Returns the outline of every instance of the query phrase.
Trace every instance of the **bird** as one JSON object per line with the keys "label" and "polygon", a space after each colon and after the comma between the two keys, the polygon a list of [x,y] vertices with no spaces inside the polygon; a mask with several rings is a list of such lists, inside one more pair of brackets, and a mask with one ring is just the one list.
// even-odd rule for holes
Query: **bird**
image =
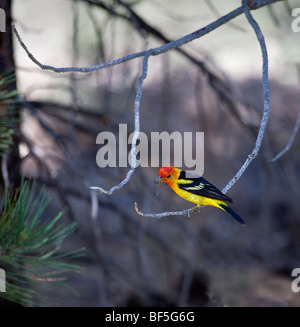
{"label": "bird", "polygon": [[221,192],[219,189],[202,177],[187,172],[179,169],[172,166],[164,166],[159,169],[158,176],[154,182],[155,183],[164,183],[168,185],[180,196],[186,200],[191,202],[197,204],[197,206],[208,205],[216,207],[223,210],[227,212],[237,221],[242,225],[246,226],[246,222],[226,203],[231,203],[233,202],[231,198]]}

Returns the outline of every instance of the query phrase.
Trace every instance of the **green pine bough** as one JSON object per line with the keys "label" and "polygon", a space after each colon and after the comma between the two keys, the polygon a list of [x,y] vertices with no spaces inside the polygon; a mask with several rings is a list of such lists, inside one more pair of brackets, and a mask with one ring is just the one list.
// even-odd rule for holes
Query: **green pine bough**
{"label": "green pine bough", "polygon": [[23,179],[20,188],[16,191],[5,190],[0,209],[0,266],[6,273],[6,292],[0,292],[0,295],[3,299],[24,305],[47,305],[49,299],[42,297],[41,299],[36,290],[42,287],[59,289],[63,286],[75,291],[68,286],[64,279],[63,274],[70,272],[80,272],[81,268],[77,265],[70,262],[79,256],[83,255],[83,249],[71,251],[65,253],[61,252],[60,246],[65,238],[74,232],[76,228],[76,223],[66,225],[61,222],[63,211],[51,218],[45,218],[45,210],[49,203],[49,199],[46,194],[45,189],[41,191],[37,190],[36,183],[29,183]]}

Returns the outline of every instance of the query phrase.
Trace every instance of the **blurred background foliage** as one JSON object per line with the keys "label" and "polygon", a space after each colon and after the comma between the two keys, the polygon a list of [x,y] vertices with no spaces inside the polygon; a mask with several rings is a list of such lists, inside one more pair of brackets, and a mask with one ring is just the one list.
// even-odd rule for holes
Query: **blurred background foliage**
{"label": "blurred background foliage", "polygon": [[[35,178],[39,187],[44,187],[52,200],[43,213],[47,218],[67,207],[63,218],[68,223],[78,223],[77,233],[60,244],[63,250],[86,247],[86,256],[75,261],[85,270],[79,275],[70,273],[68,281],[81,296],[70,300],[51,289],[47,292],[58,305],[99,306],[162,305],[185,306],[296,306],[300,304],[299,296],[291,291],[291,271],[299,266],[300,244],[299,168],[300,159],[298,134],[289,152],[272,164],[268,161],[286,146],[294,128],[300,104],[299,83],[299,33],[293,33],[291,10],[297,7],[297,1],[288,0],[275,3],[251,12],[264,33],[269,54],[271,102],[269,124],[260,153],[241,178],[227,194],[234,199],[234,208],[249,224],[244,229],[228,216],[214,208],[203,208],[201,212],[190,217],[168,217],[158,220],[138,216],[134,210],[135,201],[144,212],[156,212],[180,210],[192,206],[162,186],[157,198],[153,182],[157,175],[158,167],[139,168],[125,187],[109,196],[89,190],[89,186],[97,185],[108,189],[124,178],[129,168],[99,168],[96,163],[97,144],[96,137],[101,131],[111,131],[118,137],[119,123],[128,124],[128,135],[133,131],[133,108],[137,81],[141,68],[141,58],[114,67],[86,74],[75,73],[59,74],[42,70],[33,64],[14,38],[14,54],[18,90],[21,95],[20,106],[21,124],[16,133],[21,172],[29,179]],[[181,48],[189,55],[185,56],[175,50],[150,58],[148,75],[144,85],[141,106],[141,130],[150,138],[153,131],[205,132],[204,177],[220,188],[224,187],[240,167],[253,147],[260,123],[263,105],[261,73],[262,60],[257,39],[243,14],[232,21]],[[13,0],[12,5],[12,18],[25,44],[40,62],[58,67],[94,65],[163,44],[207,25],[241,5],[241,1],[151,0],[123,1],[73,0]]]}

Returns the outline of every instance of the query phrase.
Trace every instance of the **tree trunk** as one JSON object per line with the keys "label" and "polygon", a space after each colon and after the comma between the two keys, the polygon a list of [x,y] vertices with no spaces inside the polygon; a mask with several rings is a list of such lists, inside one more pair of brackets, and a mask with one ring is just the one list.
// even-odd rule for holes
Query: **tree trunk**
{"label": "tree trunk", "polygon": [[[1,27],[0,38],[0,74],[3,74],[7,72],[15,73],[15,64],[13,54],[12,32],[11,28],[12,18],[11,12],[12,4],[12,0],[0,0],[0,8],[4,10],[4,13],[1,9],[1,14],[0,18],[2,23],[5,18],[5,31]],[[17,135],[17,130],[19,126],[13,126],[14,131],[13,138],[13,143],[7,152],[0,156],[0,197],[3,196],[5,183],[11,185],[11,187],[16,188],[20,185],[20,166],[19,145],[19,141]],[[2,104],[0,109],[0,119],[3,119],[3,115],[14,115],[11,121],[19,120],[19,110],[10,110],[9,105],[7,104]],[[20,305],[0,298],[0,307],[20,306]],[[7,91],[9,92],[17,89],[16,80],[7,85]],[[0,206],[0,220],[2,210]],[[6,271],[5,267],[0,267]]]}
{"label": "tree trunk", "polygon": [[[15,64],[13,54],[12,29],[11,30],[12,16],[11,10],[12,8],[12,0],[0,0],[0,8],[4,10],[5,15],[1,15],[0,20],[5,19],[5,32],[0,32],[0,74],[7,72],[15,73]],[[0,183],[1,193],[2,193],[5,182],[16,187],[20,186],[20,166],[19,145],[19,141],[16,131],[17,133],[18,126],[14,126],[13,144],[6,155],[0,157],[0,165],[1,169],[0,176]],[[13,115],[12,120],[19,120],[19,110],[9,110],[8,105],[6,107],[2,107],[0,113],[0,120],[1,118],[1,114],[7,115],[5,114]],[[9,92],[17,89],[16,81],[9,83],[7,91]]]}

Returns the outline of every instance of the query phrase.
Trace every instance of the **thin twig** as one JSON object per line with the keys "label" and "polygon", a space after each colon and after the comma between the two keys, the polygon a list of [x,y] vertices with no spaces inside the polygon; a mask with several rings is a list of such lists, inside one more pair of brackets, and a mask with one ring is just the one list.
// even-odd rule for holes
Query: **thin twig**
{"label": "thin twig", "polygon": [[27,102],[25,99],[21,99],[21,101],[25,107],[29,110],[30,114],[35,118],[43,129],[44,130],[48,133],[55,142],[57,145],[61,146],[61,147],[70,158],[72,158],[72,155],[66,143],[63,138],[63,136],[55,132],[50,126],[39,114],[36,110],[36,109],[32,104],[31,102]]}
{"label": "thin twig", "polygon": [[270,163],[274,163],[275,162],[281,157],[288,151],[289,151],[295,139],[295,137],[299,129],[300,123],[300,107],[299,105],[298,113],[295,125],[291,135],[285,148],[281,151],[275,156],[272,159],[268,160]]}
{"label": "thin twig", "polygon": [[248,21],[252,27],[255,32],[257,38],[261,49],[263,63],[262,68],[262,78],[264,94],[264,106],[262,118],[257,138],[253,150],[237,173],[232,179],[225,187],[221,192],[225,193],[231,188],[242,175],[245,171],[249,165],[256,157],[260,149],[266,128],[269,116],[269,104],[270,92],[269,88],[268,67],[268,56],[267,49],[262,31],[257,23],[251,15],[247,0],[243,0],[243,4],[245,15]]}
{"label": "thin twig", "polygon": [[8,189],[10,187],[10,183],[8,169],[8,156],[6,152],[2,154],[1,167],[1,171],[3,179]]}
{"label": "thin twig", "polygon": [[200,206],[197,206],[187,209],[179,211],[170,212],[152,213],[145,213],[141,212],[138,208],[138,204],[136,203],[134,204],[135,210],[140,216],[146,217],[157,218],[162,218],[168,216],[183,215],[189,217],[190,217],[190,214],[196,211],[199,211]]}
{"label": "thin twig", "polygon": [[[220,16],[220,12],[218,10],[217,6],[214,4],[213,4],[211,0],[205,0],[205,2],[209,8],[216,17],[218,17]],[[230,26],[236,30],[243,32],[245,32],[245,29],[239,25],[238,24],[230,23],[227,25]]]}
{"label": "thin twig", "polygon": [[134,172],[136,168],[136,143],[139,135],[140,129],[140,102],[142,95],[142,89],[143,83],[147,76],[148,66],[148,60],[151,55],[153,50],[151,49],[147,51],[143,61],[142,73],[141,74],[138,81],[137,90],[135,101],[135,105],[134,118],[135,121],[134,126],[134,133],[132,141],[131,149],[130,154],[130,159],[129,161],[131,168],[128,172],[124,180],[120,184],[113,187],[108,191],[107,191],[100,187],[95,186],[91,186],[90,189],[97,190],[107,195],[111,195],[114,191],[119,189],[123,187],[129,180],[131,176]]}

